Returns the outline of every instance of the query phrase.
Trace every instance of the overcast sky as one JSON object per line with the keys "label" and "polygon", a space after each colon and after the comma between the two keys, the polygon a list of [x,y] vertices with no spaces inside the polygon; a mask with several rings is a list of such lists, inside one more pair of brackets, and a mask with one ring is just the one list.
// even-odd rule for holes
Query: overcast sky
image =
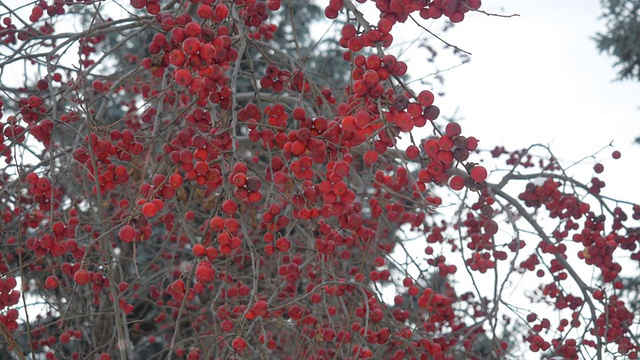
{"label": "overcast sky", "polygon": [[[590,154],[613,141],[615,148],[622,151],[622,160],[612,161],[610,155],[613,149],[606,149],[598,158],[606,160],[604,178],[607,183],[606,193],[619,195],[640,202],[640,191],[637,187],[637,161],[640,156],[640,146],[632,144],[634,138],[640,135],[640,82],[616,82],[613,57],[598,53],[593,37],[597,31],[604,29],[604,20],[600,19],[601,7],[599,0],[525,0],[519,1],[483,1],[483,9],[489,12],[505,14],[518,13],[519,17],[503,18],[474,14],[443,35],[446,40],[473,54],[471,62],[444,74],[446,96],[438,100],[445,114],[450,114],[459,106],[458,114],[462,119],[463,132],[478,136],[486,149],[501,144],[510,149],[522,148],[532,143],[549,144],[560,159],[568,164]],[[589,159],[588,164],[596,163]]]}

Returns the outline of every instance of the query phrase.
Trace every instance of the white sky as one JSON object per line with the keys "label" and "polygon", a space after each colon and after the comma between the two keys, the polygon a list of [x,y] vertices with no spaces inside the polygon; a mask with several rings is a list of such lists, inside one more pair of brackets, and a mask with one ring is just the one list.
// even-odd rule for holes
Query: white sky
{"label": "white sky", "polygon": [[[602,178],[607,182],[606,193],[616,193],[628,200],[640,201],[640,192],[635,185],[638,171],[634,166],[640,153],[640,146],[632,144],[634,138],[640,135],[640,82],[614,82],[616,72],[612,67],[615,59],[604,54],[599,54],[592,38],[598,30],[604,29],[604,20],[600,19],[601,9],[599,0],[527,0],[523,1],[483,1],[483,9],[488,12],[506,14],[518,13],[520,17],[502,18],[473,14],[451,31],[444,34],[446,40],[473,54],[471,62],[444,74],[446,96],[438,100],[444,114],[451,114],[458,105],[463,131],[481,138],[481,147],[490,148],[501,144],[510,149],[524,148],[532,143],[549,144],[559,158],[568,164],[589,155],[613,141],[615,148],[622,151],[622,159],[613,162],[609,156],[614,149],[607,149],[597,157],[606,160]],[[585,175],[589,177],[591,166],[587,166],[588,171]]]}

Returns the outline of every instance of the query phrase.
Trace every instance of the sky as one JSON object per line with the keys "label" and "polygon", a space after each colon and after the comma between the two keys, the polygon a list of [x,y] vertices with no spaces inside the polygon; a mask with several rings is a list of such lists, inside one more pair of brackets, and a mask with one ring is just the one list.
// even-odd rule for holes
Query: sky
{"label": "sky", "polygon": [[[605,22],[600,17],[602,8],[598,0],[522,0],[517,1],[484,1],[482,9],[492,13],[520,15],[509,18],[471,14],[443,36],[446,41],[472,53],[470,62],[444,74],[446,96],[437,100],[444,114],[452,114],[457,107],[463,130],[480,138],[480,144],[486,148],[502,145],[509,149],[518,149],[534,143],[549,145],[560,160],[568,164],[590,155],[613,141],[614,148],[622,152],[622,159],[615,161],[611,160],[612,147],[604,151],[595,158],[606,162],[603,177],[608,185],[605,189],[628,199],[640,200],[640,193],[635,186],[638,173],[635,164],[640,154],[640,146],[632,144],[635,137],[640,136],[640,83],[631,81],[622,82],[616,81],[615,58],[598,52],[593,36],[605,28]],[[585,164],[588,171],[579,174],[589,176],[595,160],[589,159]]]}

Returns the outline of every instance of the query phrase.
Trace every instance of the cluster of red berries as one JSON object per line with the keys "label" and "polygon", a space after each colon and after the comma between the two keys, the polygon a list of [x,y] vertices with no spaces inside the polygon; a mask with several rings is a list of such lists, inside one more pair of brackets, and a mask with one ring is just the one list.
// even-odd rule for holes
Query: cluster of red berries
{"label": "cluster of red berries", "polygon": [[629,338],[627,329],[634,323],[634,314],[626,306],[624,301],[620,300],[617,296],[613,295],[609,299],[604,312],[599,315],[595,322],[596,328],[591,330],[591,334],[601,337],[607,342],[618,344],[618,350],[621,354],[628,355],[630,359],[637,359],[640,349],[633,340]]}
{"label": "cluster of red berries", "polygon": [[[2,131],[2,136],[6,139],[12,142],[17,143],[21,143],[25,141],[27,129],[23,126],[19,124],[19,119],[14,116],[9,116],[7,119],[6,124],[0,124]],[[6,157],[5,162],[10,163],[12,159],[11,154],[6,154],[5,157]],[[6,150],[6,144],[5,147]]]}
{"label": "cluster of red berries", "polygon": [[[7,277],[0,279],[0,310],[4,310],[9,307],[16,305],[20,301],[21,295],[20,291],[16,290],[17,282],[14,277]],[[19,313],[17,309],[13,308],[7,310],[5,314],[0,314],[0,321],[9,331],[13,331],[17,330]]]}
{"label": "cluster of red berries", "polygon": [[10,17],[2,18],[2,24],[0,24],[0,39],[4,45],[8,45],[13,44],[14,46],[17,42],[16,34],[18,33],[17,27],[13,24]]}
{"label": "cluster of red berries", "polygon": [[[460,190],[465,186],[470,187],[475,187],[485,181],[487,177],[487,170],[482,166],[477,165],[469,166],[469,177],[464,177],[460,175],[455,175],[450,177],[449,171],[453,166],[455,161],[461,162],[467,159],[470,151],[475,151],[479,141],[473,137],[466,137],[461,135],[461,127],[456,122],[447,124],[444,134],[438,138],[427,139],[423,144],[423,149],[430,160],[426,169],[423,169],[418,172],[418,179],[424,183],[428,183],[434,181],[441,184],[446,183],[449,179],[449,184],[453,190]],[[430,105],[425,107],[426,112]]]}
{"label": "cluster of red berries", "polygon": [[41,237],[29,237],[26,242],[27,248],[35,252],[36,256],[44,256],[48,251],[54,256],[60,256],[66,253],[71,253],[75,259],[81,259],[84,255],[84,249],[79,247],[77,242],[75,239],[75,227],[78,222],[74,212],[70,212],[71,217],[68,224],[64,225],[61,221],[55,221],[50,227],[51,233],[45,234]]}
{"label": "cluster of red berries", "polygon": [[153,15],[158,14],[161,10],[161,5],[159,1],[160,0],[130,0],[130,5],[136,9],[141,9],[145,8],[148,13]]}
{"label": "cluster of red berries", "polygon": [[481,5],[481,0],[435,0],[430,3],[428,8],[424,8],[420,10],[420,16],[425,19],[435,19],[439,18],[443,15],[447,17],[451,22],[456,23],[463,21],[466,13],[472,10],[478,10]]}
{"label": "cluster of red berries", "polygon": [[242,0],[236,1],[236,5],[245,5],[240,8],[239,15],[244,21],[244,25],[250,28],[258,28],[254,31],[250,32],[247,36],[254,39],[259,40],[264,37],[266,41],[273,39],[274,33],[278,27],[274,24],[268,24],[263,23],[268,19],[268,11],[276,11],[280,9],[281,3],[282,0],[267,0],[266,2],[258,0]]}
{"label": "cluster of red berries", "polygon": [[[29,173],[25,179],[30,186],[28,190],[33,197],[33,201],[39,204],[39,209],[42,211],[48,211],[54,209],[58,209],[62,196],[60,190],[52,186],[50,180],[45,177],[41,177],[35,173]],[[51,202],[52,199],[57,201]]]}
{"label": "cluster of red berries", "polygon": [[[229,63],[237,59],[238,55],[237,50],[232,47],[232,42],[229,36],[229,29],[225,26],[218,26],[215,30],[211,27],[197,23],[187,13],[174,17],[169,14],[157,14],[156,20],[165,32],[154,35],[152,42],[149,46],[149,50],[152,56],[145,58],[142,63],[144,67],[151,70],[154,76],[161,77],[170,65],[176,66],[172,74],[176,84],[187,88],[189,93],[197,95],[199,106],[206,106],[208,101],[219,104],[224,109],[229,108],[231,93],[227,85],[227,76],[225,72],[229,67]],[[226,18],[229,10],[226,4],[219,3],[211,11],[210,17],[216,21]],[[202,9],[210,9],[209,4],[201,4],[200,15],[205,16],[210,12]]]}
{"label": "cluster of red berries", "polygon": [[343,57],[347,61],[351,59],[351,55],[349,52],[357,53],[364,48],[373,47],[380,45],[385,48],[391,46],[394,37],[390,34],[391,26],[390,21],[386,19],[381,19],[378,24],[377,28],[373,28],[364,33],[359,33],[355,26],[350,23],[344,24],[341,33],[342,36],[339,40],[339,45],[343,48],[350,50],[344,54]]}
{"label": "cluster of red berries", "polygon": [[[406,72],[407,66],[403,61],[399,61],[392,55],[386,55],[382,57],[372,54],[366,57],[362,55],[356,55],[353,61],[355,67],[351,76],[354,81],[351,89],[353,93],[357,98],[367,96],[373,99],[381,97],[385,93],[385,88],[382,84],[391,76],[402,76]],[[397,109],[401,111],[405,109]]]}
{"label": "cluster of red berries", "polygon": [[310,85],[304,78],[302,71],[297,71],[292,75],[289,71],[280,69],[277,64],[271,63],[265,68],[265,76],[260,77],[260,85],[263,90],[272,89],[276,92],[282,92],[287,85],[289,89],[293,91],[303,91],[306,93],[310,91]]}
{"label": "cluster of red berries", "polygon": [[262,184],[260,178],[256,176],[247,176],[247,165],[238,161],[234,166],[228,177],[228,181],[235,186],[233,194],[235,199],[240,200],[246,200],[251,203],[256,203],[262,199],[262,194],[260,190]]}
{"label": "cluster of red berries", "polygon": [[[238,249],[242,244],[242,240],[240,236],[240,226],[237,220],[233,218],[223,218],[220,216],[214,216],[209,222],[209,227],[216,238],[218,245],[218,251],[223,254],[227,255],[231,254],[234,249]],[[234,200],[228,199],[223,202],[222,211],[228,214],[237,212],[237,204]],[[207,249],[206,251],[207,256],[213,255],[216,253],[209,253],[212,251]]]}

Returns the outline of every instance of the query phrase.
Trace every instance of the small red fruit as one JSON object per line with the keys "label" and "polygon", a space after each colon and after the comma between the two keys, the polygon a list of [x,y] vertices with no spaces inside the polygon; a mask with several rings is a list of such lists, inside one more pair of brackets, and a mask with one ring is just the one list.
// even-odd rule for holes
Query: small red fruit
{"label": "small red fruit", "polygon": [[209,5],[203,4],[199,6],[197,10],[197,14],[200,18],[205,19],[209,18],[213,13],[213,12],[212,8]]}
{"label": "small red fruit", "polygon": [[149,202],[145,204],[144,204],[142,208],[142,213],[145,217],[149,218],[154,216],[157,214],[158,210],[158,206],[153,202]]}
{"label": "small red fruit", "polygon": [[83,269],[77,271],[74,276],[74,281],[79,285],[84,285],[88,283],[90,281],[91,275],[89,271]]}
{"label": "small red fruit", "polygon": [[169,57],[169,62],[174,65],[179,67],[183,65],[186,59],[186,57],[183,51],[179,49],[175,49],[170,52]]}
{"label": "small red fruit", "polygon": [[602,173],[604,171],[604,167],[603,164],[599,163],[596,163],[593,168],[596,173]]}
{"label": "small red fruit", "polygon": [[484,167],[480,166],[475,166],[475,167],[471,169],[470,174],[471,178],[475,181],[478,182],[482,182],[486,180],[487,176],[487,171]]}
{"label": "small red fruit", "polygon": [[406,150],[406,154],[409,159],[414,159],[418,158],[420,151],[418,147],[414,145],[410,145]]}
{"label": "small red fruit", "polygon": [[206,252],[206,248],[204,245],[200,244],[195,244],[193,247],[192,251],[193,255],[198,257],[203,256]]}
{"label": "small red fruit", "polygon": [[276,240],[275,245],[278,250],[282,252],[285,252],[289,250],[291,246],[291,245],[290,241],[286,238],[285,237],[281,237]]}
{"label": "small red fruit", "polygon": [[494,235],[497,233],[498,229],[498,224],[493,220],[488,220],[483,224],[483,228],[486,234],[490,235]]}
{"label": "small red fruit", "polygon": [[196,268],[195,272],[196,280],[199,282],[209,282],[213,280],[215,276],[215,272],[211,267],[210,265],[200,265]]}
{"label": "small red fruit", "polygon": [[247,181],[247,178],[245,174],[241,173],[238,173],[233,176],[232,181],[233,184],[238,187],[241,187],[245,185]]}
{"label": "small red fruit", "polygon": [[196,37],[192,36],[189,37],[183,41],[182,46],[185,52],[188,54],[192,55],[197,53],[200,49],[200,42]]}
{"label": "small red fruit", "polygon": [[193,80],[192,75],[190,71],[186,69],[176,69],[173,74],[176,83],[182,86],[188,86],[192,81]]}
{"label": "small red fruit", "polygon": [[245,340],[244,339],[240,337],[236,337],[232,342],[232,348],[237,352],[243,352],[245,349],[247,345]]}
{"label": "small red fruit", "polygon": [[427,107],[431,106],[433,103],[435,98],[433,93],[431,91],[426,90],[422,91],[421,91],[417,97],[418,101],[422,106]]}
{"label": "small red fruit", "polygon": [[222,206],[222,211],[229,215],[235,214],[238,208],[238,207],[237,203],[233,200],[231,199],[227,199],[229,200],[225,200]]}
{"label": "small red fruit", "polygon": [[224,4],[217,4],[214,11],[215,17],[218,21],[225,19],[228,16],[229,12],[229,8]]}
{"label": "small red fruit", "polygon": [[450,187],[454,190],[460,190],[464,188],[464,181],[463,177],[459,176],[460,175],[456,175],[452,177],[451,178],[449,182]]}
{"label": "small red fruit", "polygon": [[604,298],[604,294],[602,290],[595,290],[593,293],[593,295],[594,299],[599,300],[603,300]]}
{"label": "small red fruit", "polygon": [[126,242],[128,243],[133,241],[135,237],[136,233],[134,228],[133,227],[129,225],[124,225],[126,226],[121,227],[118,233],[118,235],[121,241]]}
{"label": "small red fruit", "polygon": [[59,279],[55,276],[50,276],[46,278],[45,283],[45,288],[51,290],[57,288],[59,284]]}
{"label": "small red fruit", "polygon": [[130,0],[130,2],[131,6],[137,9],[141,9],[145,7],[147,4],[147,0]]}
{"label": "small red fruit", "polygon": [[461,126],[457,123],[455,122],[451,122],[446,125],[445,131],[446,135],[452,138],[461,134]]}
{"label": "small red fruit", "polygon": [[41,98],[35,95],[33,95],[28,98],[28,103],[31,108],[36,108],[40,106],[41,102]]}
{"label": "small red fruit", "polygon": [[369,151],[366,151],[363,157],[365,164],[369,166],[375,163],[378,159],[378,153],[372,150],[367,150]]}
{"label": "small red fruit", "polygon": [[215,217],[210,220],[210,221],[209,225],[212,230],[216,232],[222,231],[224,228],[224,220],[222,217],[218,216]]}

